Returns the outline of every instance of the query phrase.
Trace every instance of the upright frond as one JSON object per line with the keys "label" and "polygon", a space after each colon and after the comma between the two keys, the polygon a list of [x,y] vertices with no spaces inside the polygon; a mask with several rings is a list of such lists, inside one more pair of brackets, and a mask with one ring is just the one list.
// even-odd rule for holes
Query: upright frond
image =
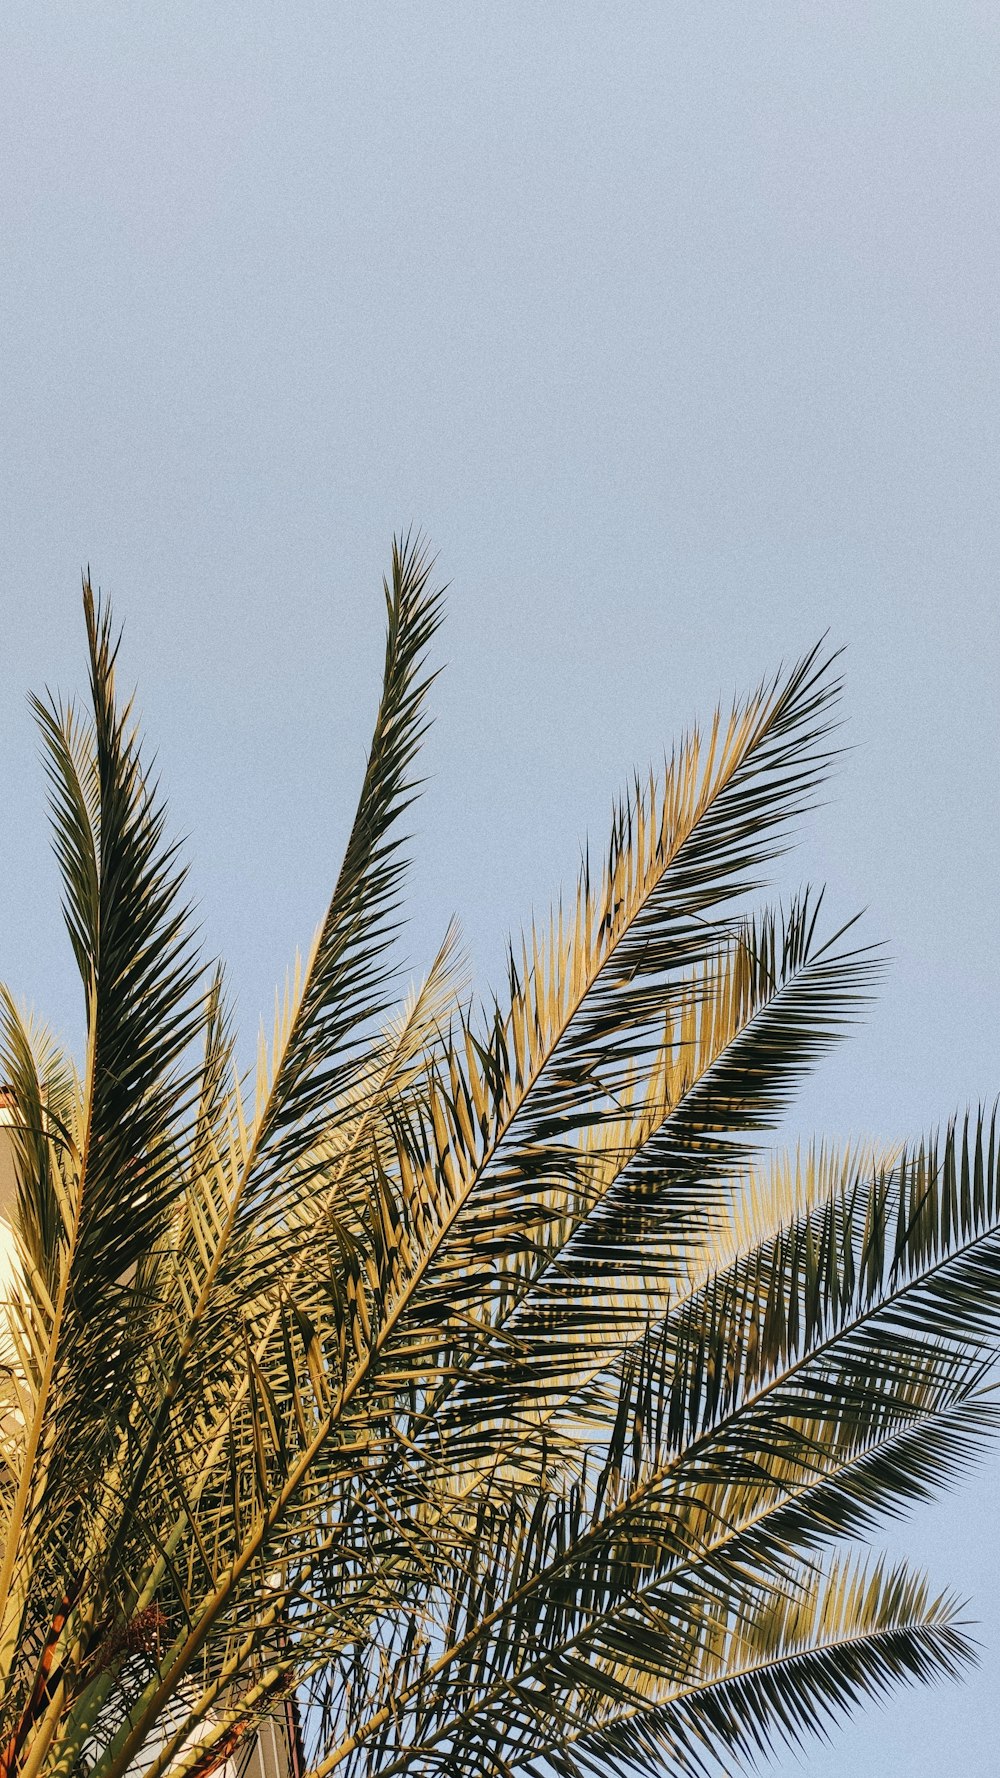
{"label": "upright frond", "polygon": [[364,1039],[387,1009],[394,970],[390,952],[399,922],[399,897],[407,866],[395,825],[412,801],[416,789],[411,769],[427,724],[423,704],[434,674],[423,672],[423,659],[442,615],[442,593],[431,587],[433,562],[418,537],[393,545],[391,582],[384,587],[388,619],[382,693],[358,807],[329,909],[315,941],[286,1039],[274,1061],[274,1072],[254,1135],[254,1175],[263,1179],[291,1166],[315,1138],[315,1120],[326,1117],[351,1080]]}
{"label": "upright frond", "polygon": [[[24,1465],[0,1568],[0,1681],[8,1674],[25,1637],[38,1530],[43,1524],[47,1561],[80,1561],[86,1500],[112,1458],[150,1320],[136,1284],[138,1269],[165,1229],[184,1182],[175,1154],[179,1123],[190,1106],[194,1074],[184,1055],[201,1019],[193,994],[200,972],[182,897],[184,872],[165,836],[165,812],[144,770],[130,706],[117,703],[115,685],[117,647],[110,610],[97,604],[88,581],[83,584],[93,718],[84,723],[73,711],[35,701],[52,791],[52,821],[62,874],[67,925],[84,987],[88,1050],[77,1117],[60,1125],[57,1097],[45,1107],[21,1027],[7,1014],[7,1044],[21,1103],[19,1234],[24,1261],[54,1225],[53,1188],[59,1193],[57,1244],[49,1240],[44,1334],[29,1367],[36,1379],[24,1444]],[[54,1609],[41,1574],[35,1600],[42,1615]]]}

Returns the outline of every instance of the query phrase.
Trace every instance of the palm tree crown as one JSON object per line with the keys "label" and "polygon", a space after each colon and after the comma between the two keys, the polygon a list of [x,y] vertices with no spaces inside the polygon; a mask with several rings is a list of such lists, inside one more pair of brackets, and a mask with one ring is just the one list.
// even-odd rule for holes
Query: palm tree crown
{"label": "palm tree crown", "polygon": [[955,1600],[869,1553],[869,1532],[963,1467],[996,1417],[988,1382],[1000,1318],[1000,1199],[993,1120],[980,1115],[907,1148],[817,1146],[784,1158],[763,1148],[804,1072],[859,1016],[879,961],[846,930],[824,935],[819,898],[748,912],[793,817],[811,804],[831,756],[835,665],[817,651],[676,748],[660,780],[637,781],[614,812],[607,856],[583,867],[574,896],[512,946],[503,994],[474,1005],[453,929],[419,989],[399,1004],[394,949],[405,863],[397,822],[411,800],[441,598],[419,543],[393,551],[383,691],[356,817],[325,921],[285,989],[252,1078],[239,1072],[222,972],[206,977],[191,931],[181,864],[116,679],[112,616],[85,584],[91,711],[37,700],[70,942],[84,986],[87,1043],[79,1071],[44,1027],[2,997],[3,1122],[10,1147],[6,1316],[0,1342],[0,1778],[199,1778],[242,1757],[269,1723],[298,1778],[686,1772],[727,1769],[900,1682],[960,1671],[972,1649]]}

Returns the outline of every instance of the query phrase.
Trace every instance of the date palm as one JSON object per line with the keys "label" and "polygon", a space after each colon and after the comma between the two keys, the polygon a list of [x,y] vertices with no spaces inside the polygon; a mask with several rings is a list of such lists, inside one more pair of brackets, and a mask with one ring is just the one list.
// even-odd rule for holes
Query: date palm
{"label": "date palm", "polygon": [[325,921],[285,988],[252,1075],[239,1071],[222,974],[204,975],[184,900],[184,873],[116,680],[111,613],[85,588],[91,710],[37,700],[69,937],[84,988],[87,1045],[78,1071],[47,1030],[3,999],[5,1120],[15,1165],[0,1414],[0,1775],[196,1778],[243,1756],[264,1724],[279,1722],[297,1774],[563,1774],[728,1769],[896,1684],[960,1671],[971,1650],[956,1601],[870,1553],[869,1533],[963,1467],[995,1420],[988,1378],[1000,1320],[1000,1203],[993,1124],[980,1115],[904,1149],[819,1146],[782,1158],[764,1147],[801,1077],[861,1012],[878,964],[847,929],[824,936],[818,899],[747,911],[795,816],[812,802],[828,761],[837,681],[817,652],[677,747],[659,781],[637,782],[614,813],[607,855],[511,952],[503,993],[474,1005],[453,931],[417,991],[399,1002],[394,949],[405,865],[397,823],[410,801],[440,600],[421,549],[407,540],[393,552],[383,692],[356,818]]}

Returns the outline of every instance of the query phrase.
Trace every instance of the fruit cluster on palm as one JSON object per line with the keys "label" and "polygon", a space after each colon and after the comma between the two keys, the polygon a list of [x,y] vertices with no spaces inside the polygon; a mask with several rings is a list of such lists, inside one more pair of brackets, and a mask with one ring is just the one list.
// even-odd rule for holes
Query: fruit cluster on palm
{"label": "fruit cluster on palm", "polygon": [[38,702],[67,926],[85,992],[87,1043],[79,1073],[48,1032],[4,997],[2,1074],[16,1174],[0,1397],[0,1778],[198,1778],[241,1756],[273,1721],[300,1777],[698,1772],[752,1757],[898,1682],[958,1671],[971,1653],[955,1601],[869,1554],[869,1532],[962,1467],[995,1419],[988,1378],[1000,1322],[1000,1200],[993,1126],[978,1117],[907,1149],[817,1147],[783,1159],[764,1148],[801,1076],[859,1014],[877,963],[847,932],[823,935],[818,901],[747,912],[792,817],[812,802],[830,754],[835,674],[815,653],[677,748],[659,782],[638,783],[616,811],[601,866],[584,865],[574,897],[511,949],[504,993],[473,1005],[453,932],[418,990],[399,1004],[394,949],[405,863],[396,825],[410,801],[440,600],[419,547],[393,551],[383,692],[357,814],[326,919],[280,1000],[253,1079],[239,1073],[222,974],[204,977],[159,796],[144,768],[130,708],[116,701],[112,618],[85,589],[92,710]]}

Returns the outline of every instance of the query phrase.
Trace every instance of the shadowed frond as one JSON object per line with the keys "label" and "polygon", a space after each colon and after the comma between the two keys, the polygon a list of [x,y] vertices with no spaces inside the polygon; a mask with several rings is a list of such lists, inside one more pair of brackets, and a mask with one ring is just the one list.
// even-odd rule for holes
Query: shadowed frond
{"label": "shadowed frond", "polygon": [[27,1033],[7,1008],[7,1044],[16,1110],[22,1268],[49,1230],[43,1304],[39,1294],[43,1276],[33,1269],[24,1301],[45,1315],[24,1320],[24,1338],[35,1343],[32,1396],[21,1485],[11,1507],[0,1571],[0,1680],[7,1676],[29,1629],[31,1574],[41,1525],[49,1547],[63,1547],[63,1563],[79,1562],[80,1476],[100,1453],[112,1460],[122,1407],[148,1331],[148,1309],[136,1287],[136,1268],[164,1231],[183,1182],[176,1155],[177,1130],[195,1086],[183,1059],[201,1016],[191,998],[199,974],[180,897],[184,877],[173,848],[164,842],[164,812],[144,773],[129,706],[118,708],[113,680],[117,647],[108,610],[99,609],[85,581],[84,603],[90,658],[92,724],[35,699],[52,791],[52,819],[63,877],[67,924],[85,990],[87,1053],[78,1114],[60,1125],[54,1102],[51,1127]]}

